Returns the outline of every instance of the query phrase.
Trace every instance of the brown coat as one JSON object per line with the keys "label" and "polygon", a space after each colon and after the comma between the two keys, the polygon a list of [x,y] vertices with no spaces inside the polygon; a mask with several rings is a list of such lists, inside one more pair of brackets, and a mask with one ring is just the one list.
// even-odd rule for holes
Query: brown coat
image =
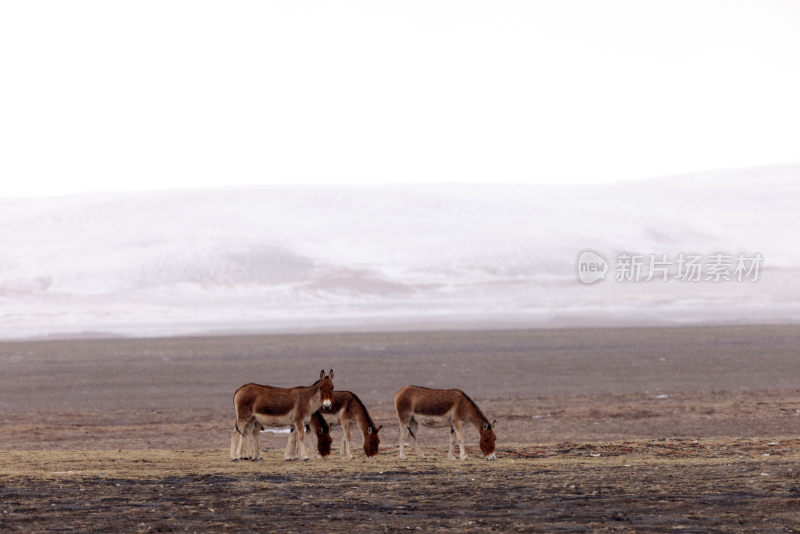
{"label": "brown coat", "polygon": [[466,459],[462,428],[464,422],[472,423],[480,434],[479,446],[485,458],[491,460],[495,459],[495,443],[494,422],[490,422],[474,402],[463,391],[456,389],[435,389],[416,386],[406,386],[397,392],[394,401],[400,427],[400,457],[404,458],[404,447],[406,434],[413,439],[418,456],[423,456],[415,434],[419,425],[432,428],[448,426],[451,430],[450,451],[448,456],[452,458],[454,436],[458,441],[461,459]]}

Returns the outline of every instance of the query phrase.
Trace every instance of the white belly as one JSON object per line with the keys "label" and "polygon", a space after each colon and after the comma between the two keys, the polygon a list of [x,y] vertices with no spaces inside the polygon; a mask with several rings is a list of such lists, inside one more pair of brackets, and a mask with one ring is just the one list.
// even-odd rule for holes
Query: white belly
{"label": "white belly", "polygon": [[421,426],[432,428],[450,427],[452,424],[452,418],[450,415],[440,416],[425,416],[415,415],[415,417]]}
{"label": "white belly", "polygon": [[257,423],[258,423],[265,427],[284,427],[293,425],[291,417],[291,414],[275,416],[269,416],[261,414],[256,414],[255,416]]}

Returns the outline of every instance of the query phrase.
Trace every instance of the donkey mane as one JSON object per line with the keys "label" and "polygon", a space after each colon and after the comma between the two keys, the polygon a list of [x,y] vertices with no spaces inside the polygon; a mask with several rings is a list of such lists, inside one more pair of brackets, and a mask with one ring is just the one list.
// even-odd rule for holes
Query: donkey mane
{"label": "donkey mane", "polygon": [[464,394],[465,399],[471,404],[474,409],[483,420],[484,422],[488,423],[489,421],[488,419],[485,415],[473,400],[464,392],[460,390],[456,390],[459,391],[463,396]]}
{"label": "donkey mane", "polygon": [[323,379],[321,378],[317,380],[309,386],[295,386],[294,388],[290,388],[290,389],[303,388],[310,388],[315,386],[319,384]]}
{"label": "donkey mane", "polygon": [[369,426],[373,431],[377,428],[374,423],[369,414],[365,406],[359,397],[354,393],[348,391],[359,405],[363,411],[366,417]]}

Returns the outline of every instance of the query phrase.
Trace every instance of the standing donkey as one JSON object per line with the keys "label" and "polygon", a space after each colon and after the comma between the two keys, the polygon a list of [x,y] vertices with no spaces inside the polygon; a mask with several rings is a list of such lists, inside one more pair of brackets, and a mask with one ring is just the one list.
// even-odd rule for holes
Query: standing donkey
{"label": "standing donkey", "polygon": [[363,439],[363,446],[366,456],[371,457],[377,454],[380,440],[378,434],[382,426],[376,427],[363,403],[354,393],[347,391],[334,391],[332,405],[328,408],[324,408],[321,412],[329,426],[341,425],[343,430],[343,437],[340,455],[353,459],[350,443],[350,428],[353,421],[357,424],[361,431]]}
{"label": "standing donkey", "polygon": [[[296,435],[299,439],[299,456],[304,460],[308,458],[305,449],[305,425],[311,420],[311,415],[322,407],[330,407],[332,403],[333,385],[333,369],[327,376],[322,369],[319,381],[307,387],[281,388],[250,383],[239,388],[234,395],[234,403],[236,415],[235,428],[232,433],[231,442],[231,459],[236,460],[240,459],[244,443],[252,434],[256,427],[293,425]],[[288,443],[284,456],[285,460],[291,459]],[[258,459],[260,453],[256,446],[255,459]]]}
{"label": "standing donkey", "polygon": [[472,423],[480,433],[479,447],[486,460],[496,460],[494,426],[497,421],[490,422],[473,401],[463,391],[456,389],[436,389],[414,386],[406,386],[397,392],[394,402],[400,426],[400,458],[405,459],[404,448],[406,432],[413,438],[416,452],[419,457],[424,457],[415,434],[419,424],[428,428],[449,427],[451,432],[448,458],[453,460],[454,441],[457,436],[461,460],[465,460],[467,456],[464,448],[462,422]]}

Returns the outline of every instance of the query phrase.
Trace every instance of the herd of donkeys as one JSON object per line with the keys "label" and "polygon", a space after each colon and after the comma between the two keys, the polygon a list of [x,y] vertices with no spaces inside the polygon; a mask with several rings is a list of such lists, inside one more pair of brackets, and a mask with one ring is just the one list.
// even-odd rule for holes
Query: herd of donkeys
{"label": "herd of donkeys", "polygon": [[[231,439],[231,459],[236,460],[260,460],[258,440],[259,432],[266,427],[292,427],[284,454],[286,461],[297,458],[308,459],[306,441],[308,435],[317,435],[317,453],[321,456],[329,455],[331,448],[330,427],[340,425],[343,430],[341,454],[353,458],[350,443],[350,428],[353,423],[357,424],[363,436],[363,447],[367,458],[376,455],[379,449],[379,432],[382,427],[375,425],[362,401],[353,392],[333,390],[333,373],[332,368],[328,374],[321,370],[319,380],[307,387],[281,388],[250,383],[238,388],[234,395],[236,419]],[[404,448],[407,437],[412,439],[418,456],[423,456],[416,434],[419,425],[432,428],[450,428],[450,445],[448,457],[452,459],[456,440],[459,447],[459,457],[463,460],[467,458],[464,446],[463,423],[472,423],[480,433],[479,449],[486,460],[496,460],[494,422],[490,422],[470,397],[459,389],[435,389],[410,385],[402,388],[395,395],[394,404],[400,427],[399,444],[399,458],[405,458]]]}

